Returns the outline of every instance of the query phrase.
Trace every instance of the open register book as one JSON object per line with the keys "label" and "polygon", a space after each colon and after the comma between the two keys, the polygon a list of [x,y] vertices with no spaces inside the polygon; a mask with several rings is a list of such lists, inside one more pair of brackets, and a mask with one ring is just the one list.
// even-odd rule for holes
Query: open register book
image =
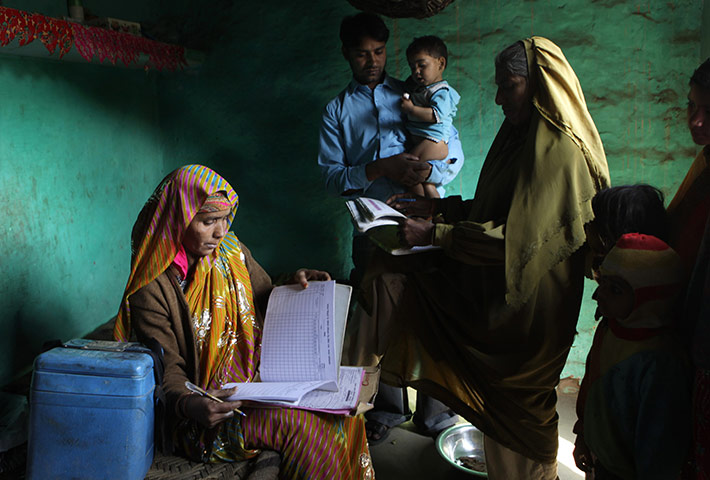
{"label": "open register book", "polygon": [[395,226],[398,225],[400,220],[408,218],[405,215],[386,204],[386,203],[376,199],[364,197],[346,201],[346,205],[352,217],[355,227],[361,232],[365,232],[374,227],[389,225]]}
{"label": "open register book", "polygon": [[229,400],[238,400],[342,414],[354,414],[365,410],[375,392],[362,388],[363,384],[376,383],[365,379],[370,375],[361,367],[340,367],[346,324],[352,287],[338,284],[334,281],[320,282],[311,281],[305,290],[299,285],[287,285],[274,288],[270,296],[265,317],[263,331],[259,382],[225,384],[225,389],[237,385],[237,392]]}
{"label": "open register book", "polygon": [[381,248],[392,255],[406,255],[440,249],[441,247],[432,245],[424,246],[417,246],[410,248],[405,248],[400,244],[397,229],[401,220],[407,218],[405,215],[379,200],[365,197],[361,197],[345,202],[352,217],[353,222],[357,230],[361,232],[366,232],[372,241]]}

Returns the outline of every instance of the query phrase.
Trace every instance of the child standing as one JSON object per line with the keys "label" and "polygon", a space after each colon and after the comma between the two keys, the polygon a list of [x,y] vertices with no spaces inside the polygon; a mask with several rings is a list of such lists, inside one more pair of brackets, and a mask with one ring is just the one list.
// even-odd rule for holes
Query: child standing
{"label": "child standing", "polygon": [[690,436],[690,405],[688,364],[685,354],[672,331],[674,322],[673,305],[682,283],[683,271],[680,258],[664,241],[649,235],[631,233],[622,236],[602,261],[597,280],[599,285],[593,296],[598,305],[597,316],[601,316],[587,360],[586,369],[577,401],[578,420],[573,430],[577,435],[574,457],[579,468],[594,475],[595,480],[614,479],[677,479],[687,453]]}
{"label": "child standing", "polygon": [[[402,112],[407,115],[407,128],[415,144],[410,153],[418,157],[422,162],[445,159],[448,155],[447,143],[460,96],[443,78],[443,72],[447,66],[448,52],[445,43],[439,37],[433,36],[416,37],[406,50],[407,59],[412,73],[405,85],[410,92],[402,96]],[[432,198],[439,198],[438,192],[433,184],[423,183],[411,188],[412,193]]]}
{"label": "child standing", "polygon": [[641,233],[654,236],[664,241],[668,239],[668,220],[664,204],[664,195],[658,188],[646,184],[633,184],[606,188],[599,191],[592,200],[592,207],[594,214],[594,220],[585,225],[587,242],[591,252],[591,270],[597,269],[604,257],[622,235],[626,233]]}

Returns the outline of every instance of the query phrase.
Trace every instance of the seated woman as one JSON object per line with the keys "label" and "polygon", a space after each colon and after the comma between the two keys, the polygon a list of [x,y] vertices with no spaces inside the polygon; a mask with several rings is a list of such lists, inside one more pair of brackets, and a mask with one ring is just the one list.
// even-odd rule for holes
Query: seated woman
{"label": "seated woman", "polygon": [[593,219],[591,201],[597,191],[609,185],[608,169],[602,143],[586,105],[578,79],[558,46],[545,38],[534,37],[506,48],[496,59],[497,102],[506,117],[484,161],[474,199],[465,201],[458,197],[400,202],[397,195],[390,203],[407,214],[439,217],[440,223],[410,218],[400,224],[400,238],[405,245],[440,245],[444,253],[423,253],[401,257],[380,256],[372,261],[363,286],[364,296],[357,320],[351,322],[350,363],[368,365],[380,362],[383,382],[411,386],[444,402],[484,432],[486,460],[489,478],[555,479],[557,474],[558,421],[555,389],[573,340],[582,297],[585,264],[584,225]]}
{"label": "seated woman", "polygon": [[[165,350],[164,388],[167,402],[166,427],[176,449],[191,459],[206,462],[236,461],[253,457],[260,448],[277,450],[282,453],[281,477],[296,479],[374,478],[362,417],[337,416],[294,409],[266,408],[242,408],[247,416],[234,415],[233,409],[241,406],[240,402],[219,403],[188,391],[184,383],[189,380],[222,399],[235,392],[219,389],[224,383],[253,381],[259,366],[262,317],[272,286],[270,278],[229,229],[237,209],[238,197],[230,185],[215,172],[204,166],[190,165],[175,170],[162,181],[141,211],[132,232],[132,260],[131,271],[114,330],[115,339],[126,341],[134,331],[140,342],[155,338]],[[325,272],[301,269],[294,276],[294,281],[306,287],[309,279],[327,280],[331,277]]]}

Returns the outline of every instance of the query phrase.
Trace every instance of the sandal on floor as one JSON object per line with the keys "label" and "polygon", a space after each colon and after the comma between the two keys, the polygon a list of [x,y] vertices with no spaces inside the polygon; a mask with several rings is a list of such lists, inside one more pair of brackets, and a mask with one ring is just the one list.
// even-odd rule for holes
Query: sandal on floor
{"label": "sandal on floor", "polygon": [[365,425],[366,437],[370,446],[374,446],[383,443],[388,437],[392,428],[388,426],[373,420],[368,420]]}

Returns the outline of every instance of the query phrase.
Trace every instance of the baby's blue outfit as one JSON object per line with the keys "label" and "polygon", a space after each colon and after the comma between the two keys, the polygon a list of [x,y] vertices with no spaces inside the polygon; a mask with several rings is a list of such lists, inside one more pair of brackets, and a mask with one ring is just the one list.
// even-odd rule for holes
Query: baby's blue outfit
{"label": "baby's blue outfit", "polygon": [[[445,80],[427,86],[420,86],[409,90],[411,99],[414,105],[422,107],[432,107],[436,119],[436,123],[418,121],[408,118],[406,125],[408,131],[413,135],[437,142],[443,140],[448,143],[450,132],[457,109],[457,105],[461,97]],[[411,77],[407,82],[407,87],[412,87]]]}

